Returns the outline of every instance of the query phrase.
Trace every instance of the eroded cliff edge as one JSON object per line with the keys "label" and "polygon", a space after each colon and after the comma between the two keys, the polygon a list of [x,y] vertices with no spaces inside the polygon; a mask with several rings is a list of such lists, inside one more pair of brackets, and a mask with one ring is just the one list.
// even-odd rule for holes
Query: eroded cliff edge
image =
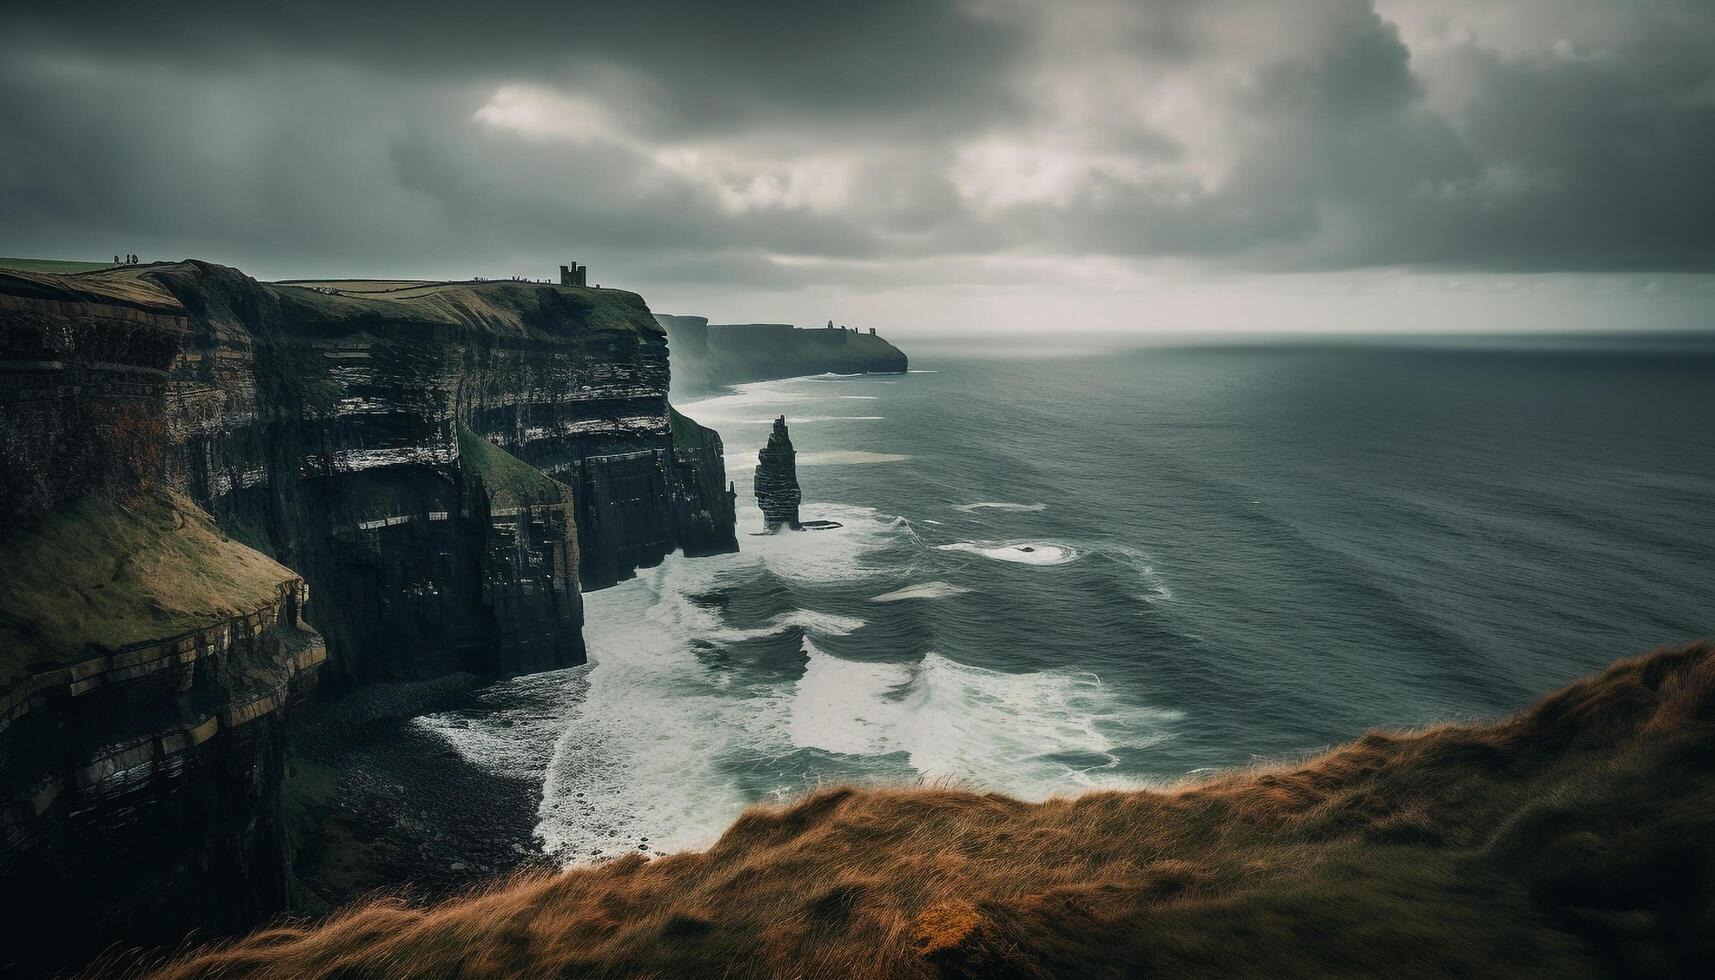
{"label": "eroded cliff edge", "polygon": [[[7,651],[0,761],[7,815],[0,873],[8,883],[41,877],[66,884],[44,894],[38,924],[55,936],[75,927],[85,953],[114,941],[175,942],[190,928],[229,931],[283,907],[286,873],[278,797],[290,703],[318,676],[324,688],[463,672],[495,677],[583,662],[581,589],[612,583],[680,548],[694,555],[736,548],[719,436],[669,408],[666,338],[636,294],[511,282],[428,286],[375,299],[258,283],[233,269],[190,261],[71,276],[0,274],[0,541],[6,548],[0,630]],[[227,568],[263,571],[247,591],[231,577],[172,617],[190,571]],[[70,540],[86,545],[87,582],[78,588],[46,559]],[[182,565],[158,590],[114,589],[126,569]],[[18,598],[36,586],[48,590],[34,608]],[[70,618],[85,632],[56,634],[56,620]]]}

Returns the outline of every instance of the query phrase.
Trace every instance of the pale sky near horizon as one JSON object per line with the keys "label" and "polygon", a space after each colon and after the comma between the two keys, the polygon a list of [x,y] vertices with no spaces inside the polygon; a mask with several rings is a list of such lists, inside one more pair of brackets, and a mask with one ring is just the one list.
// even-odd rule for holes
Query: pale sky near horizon
{"label": "pale sky near horizon", "polygon": [[284,8],[168,2],[6,6],[0,25],[0,255],[96,259],[126,250],[150,259],[209,258],[263,278],[549,276],[568,258],[591,264],[593,281],[638,290],[656,310],[736,321],[842,322],[906,336],[927,331],[1470,331],[1715,329],[1715,5],[1703,0],[1058,0],[890,0],[868,4],[674,2],[413,4],[407,17],[315,0]]}

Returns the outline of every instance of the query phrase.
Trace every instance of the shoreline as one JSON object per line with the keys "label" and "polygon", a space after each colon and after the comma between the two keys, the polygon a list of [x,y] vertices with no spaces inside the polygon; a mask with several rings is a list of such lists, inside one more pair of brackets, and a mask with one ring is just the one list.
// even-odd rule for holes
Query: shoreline
{"label": "shoreline", "polygon": [[449,710],[480,718],[496,711],[497,686],[466,674],[436,680],[382,685],[318,709],[295,736],[284,793],[292,875],[290,914],[320,917],[376,892],[402,892],[422,901],[447,897],[534,865],[554,863],[541,850],[535,831],[542,794],[542,783],[489,771],[463,758],[453,746],[412,720]]}

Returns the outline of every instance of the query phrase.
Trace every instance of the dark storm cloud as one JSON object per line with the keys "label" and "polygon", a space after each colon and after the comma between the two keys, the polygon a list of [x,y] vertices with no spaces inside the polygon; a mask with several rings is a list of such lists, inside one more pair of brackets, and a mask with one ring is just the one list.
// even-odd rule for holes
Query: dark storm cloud
{"label": "dark storm cloud", "polygon": [[921,113],[948,125],[976,106],[988,107],[1028,36],[1017,25],[968,13],[961,4],[939,0],[868,0],[858,3],[807,3],[802,0],[750,0],[740,3],[641,0],[543,3],[514,0],[367,5],[338,0],[308,0],[292,3],[99,2],[56,5],[23,5],[5,16],[9,28],[43,50],[95,54],[106,58],[233,70],[270,61],[346,64],[404,80],[527,80],[597,86],[609,70],[644,99],[639,122],[701,130],[763,117],[777,122],[835,113],[847,123],[876,114],[895,120]]}
{"label": "dark storm cloud", "polygon": [[1529,0],[1507,6],[1450,0],[1247,0],[1122,2],[652,3],[419,5],[383,12],[321,2],[274,6],[82,3],[0,11],[0,253],[208,255],[270,274],[499,272],[576,249],[627,282],[700,282],[741,275],[757,289],[825,281],[862,287],[1012,260],[1051,270],[1054,261],[1188,259],[1216,268],[1316,270],[1388,265],[1492,271],[1714,269],[1715,13],[1702,0]]}

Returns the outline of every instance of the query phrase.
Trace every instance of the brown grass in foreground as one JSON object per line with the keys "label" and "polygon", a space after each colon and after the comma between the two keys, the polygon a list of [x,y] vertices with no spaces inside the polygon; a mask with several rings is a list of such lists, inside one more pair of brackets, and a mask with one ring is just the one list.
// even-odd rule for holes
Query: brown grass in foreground
{"label": "brown grass in foreground", "polygon": [[1715,959],[1711,888],[1715,851],[1715,647],[1704,644],[1621,662],[1500,723],[1371,735],[1298,766],[1241,772],[1169,792],[1105,792],[1029,805],[1006,797],[936,789],[822,790],[785,809],[750,809],[711,850],[514,879],[477,894],[424,908],[388,900],[351,909],[313,927],[275,927],[160,967],[156,977],[752,976],[815,977],[1245,975],[1290,976],[1701,975]]}

